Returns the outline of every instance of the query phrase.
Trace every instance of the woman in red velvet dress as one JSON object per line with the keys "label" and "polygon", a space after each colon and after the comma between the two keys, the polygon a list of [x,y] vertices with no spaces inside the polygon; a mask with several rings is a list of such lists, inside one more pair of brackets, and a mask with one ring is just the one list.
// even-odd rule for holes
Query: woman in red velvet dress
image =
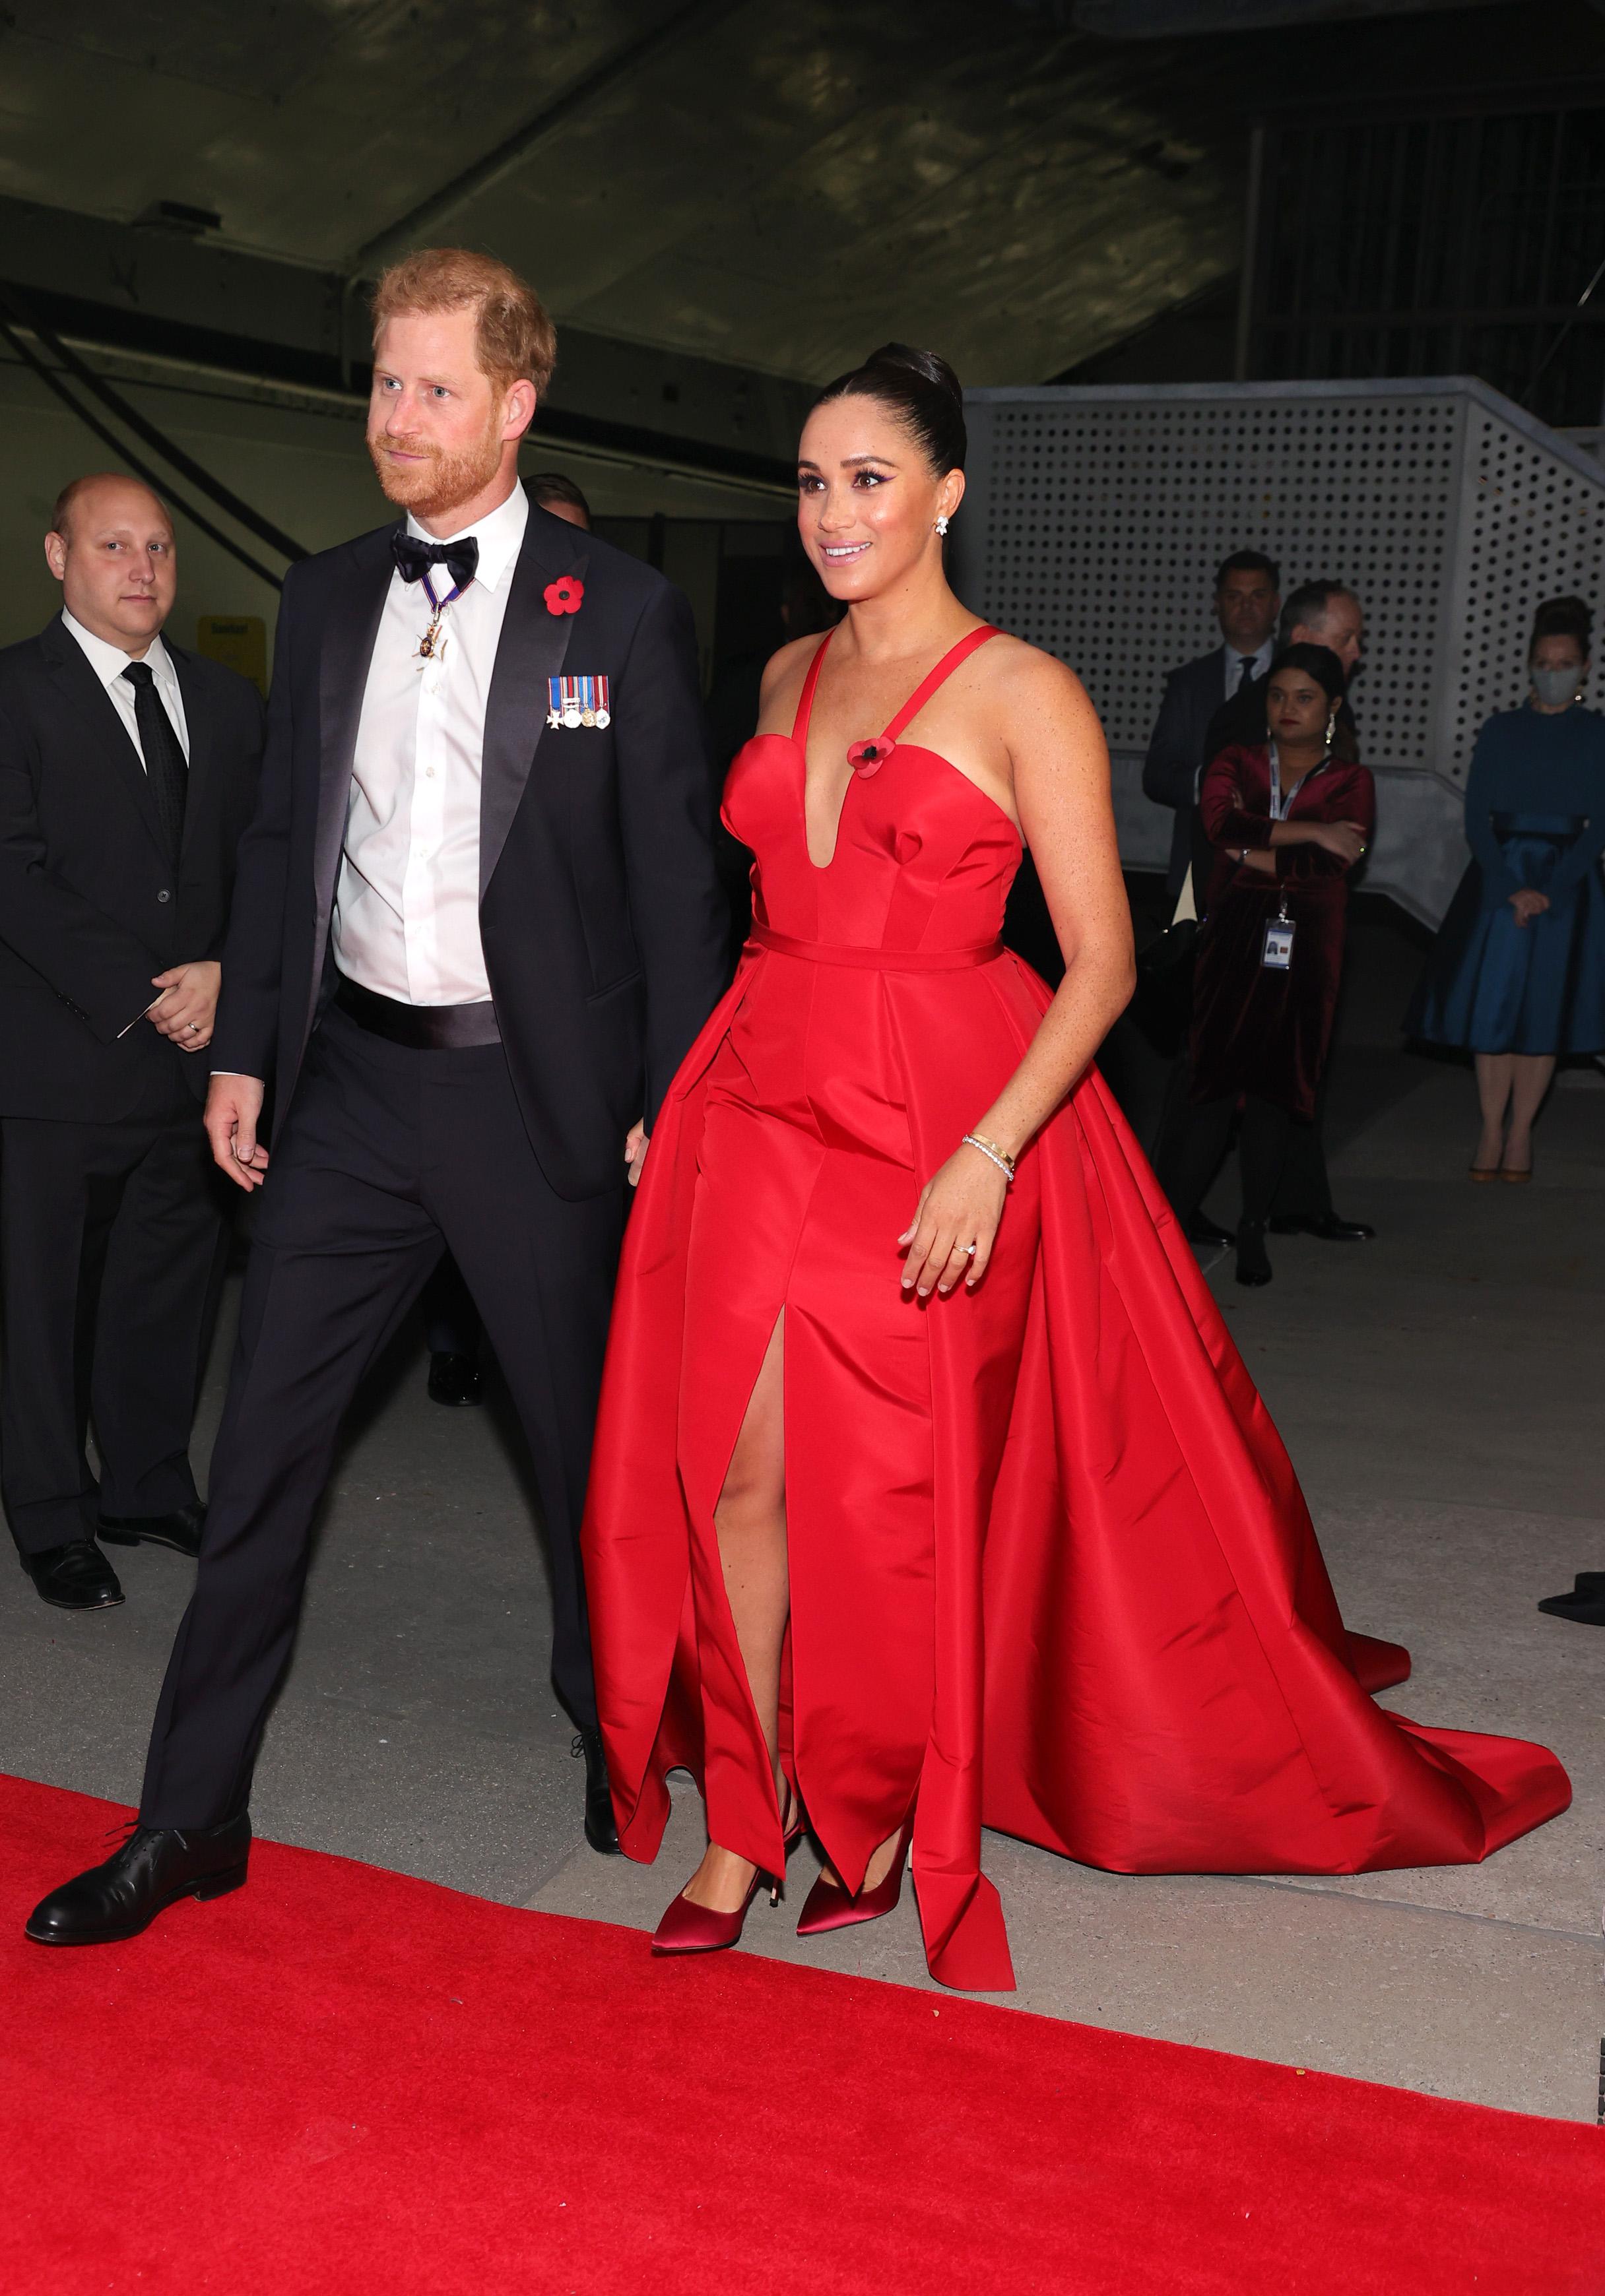
{"label": "woman in red velvet dress", "polygon": [[[1007,1989],[1013,1980],[1000,1899],[979,1870],[982,1822],[1115,1871],[1335,1871],[1475,1859],[1567,1805],[1568,1784],[1552,1755],[1516,1742],[1420,1729],[1376,1708],[1367,1690],[1403,1677],[1404,1652],[1345,1634],[1296,1478],[1173,1219],[1091,1061],[1132,984],[1131,941],[1099,726],[1076,680],[1055,660],[976,621],[946,586],[940,537],[963,496],[963,402],[942,361],[892,345],[823,395],[802,438],[799,525],[811,557],[848,616],[834,633],[783,649],[765,676],[760,730],[731,767],[724,819],[756,854],[753,940],[661,1111],[629,1228],[609,1351],[583,1546],[601,1714],[622,1848],[650,1861],[663,1833],[670,1768],[689,1766],[705,1795],[710,1846],[654,1939],[661,1953],[731,1945],[761,1885],[777,1889],[805,1814],[827,1860],[799,1928],[838,1927],[891,1909],[909,1848],[930,1970],[954,1987]],[[1031,844],[1067,965],[1057,996],[1000,944],[1000,925],[1024,840]]]}

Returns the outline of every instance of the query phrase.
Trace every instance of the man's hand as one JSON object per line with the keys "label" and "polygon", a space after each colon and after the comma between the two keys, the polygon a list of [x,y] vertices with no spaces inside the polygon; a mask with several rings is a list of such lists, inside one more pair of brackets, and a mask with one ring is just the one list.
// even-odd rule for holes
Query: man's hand
{"label": "man's hand", "polygon": [[1509,897],[1510,905],[1514,908],[1518,928],[1525,929],[1532,918],[1547,911],[1551,906],[1548,897],[1535,888],[1522,887]]}
{"label": "man's hand", "polygon": [[152,985],[162,992],[144,1015],[163,1034],[186,1052],[198,1052],[210,1043],[221,980],[220,964],[203,960],[178,965],[153,978]]}
{"label": "man's hand", "polygon": [[632,1187],[638,1186],[643,1171],[648,1145],[648,1136],[643,1121],[638,1121],[630,1129],[627,1136],[625,1152],[628,1183]]}
{"label": "man's hand", "polygon": [[257,1144],[257,1129],[264,1098],[264,1085],[260,1079],[242,1075],[223,1075],[211,1078],[203,1120],[217,1164],[246,1193],[261,1185],[269,1161],[268,1152]]}

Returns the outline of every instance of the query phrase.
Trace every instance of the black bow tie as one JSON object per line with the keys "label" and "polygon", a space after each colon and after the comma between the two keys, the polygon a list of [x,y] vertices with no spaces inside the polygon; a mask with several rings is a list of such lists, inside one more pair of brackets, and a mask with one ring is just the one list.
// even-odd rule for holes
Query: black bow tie
{"label": "black bow tie", "polygon": [[396,566],[405,582],[414,583],[424,578],[432,567],[444,565],[457,592],[464,590],[474,580],[479,557],[478,539],[472,535],[449,544],[426,543],[399,528],[391,534],[391,548]]}

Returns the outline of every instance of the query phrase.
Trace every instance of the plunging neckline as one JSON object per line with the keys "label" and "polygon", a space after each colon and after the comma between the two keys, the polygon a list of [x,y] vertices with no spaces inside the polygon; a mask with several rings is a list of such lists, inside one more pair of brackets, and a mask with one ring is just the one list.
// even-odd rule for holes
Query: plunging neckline
{"label": "plunging neckline", "polygon": [[[1024,852],[1024,840],[1017,825],[996,800],[944,756],[920,744],[901,744],[901,729],[911,723],[953,670],[983,644],[1001,634],[995,626],[983,624],[962,637],[942,656],[895,714],[880,739],[886,746],[886,754],[901,745],[934,758],[964,782],[1007,823]],[[837,808],[830,856],[825,864],[815,863],[810,843],[807,808],[807,747],[813,701],[823,660],[835,630],[827,631],[809,665],[789,740],[799,756],[804,855],[810,868],[821,876],[829,873],[837,857],[845,810],[853,783],[867,777],[853,768]]]}

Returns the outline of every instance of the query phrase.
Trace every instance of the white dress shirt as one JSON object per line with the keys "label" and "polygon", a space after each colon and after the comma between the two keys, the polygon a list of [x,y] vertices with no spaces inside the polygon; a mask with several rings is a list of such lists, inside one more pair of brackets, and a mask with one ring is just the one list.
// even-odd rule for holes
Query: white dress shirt
{"label": "white dress shirt", "polygon": [[[1251,656],[1245,657],[1236,647],[1229,644],[1223,645],[1225,693],[1224,699],[1230,700],[1249,679],[1262,677],[1268,669],[1275,650],[1273,632]],[[1252,663],[1252,668],[1246,671],[1239,668],[1245,658]]]}
{"label": "white dress shirt", "polygon": [[[124,650],[96,636],[63,608],[61,619],[80,647],[119,712],[143,767],[145,763],[136,720],[135,685],[121,675],[134,658]],[[189,756],[189,740],[181,692],[173,661],[158,634],[141,658],[152,670],[154,688],[177,731],[186,761]]]}
{"label": "white dress shirt", "polygon": [[[479,924],[480,803],[486,706],[513,575],[527,523],[529,503],[520,485],[482,521],[446,539],[476,537],[480,555],[474,581],[443,613],[435,655],[422,660],[416,652],[432,617],[425,588],[393,572],[384,603],[360,713],[333,926],[333,954],[340,971],[363,987],[398,1002],[427,1006],[490,1000]],[[431,575],[439,595],[450,588],[450,577],[442,565]],[[407,531],[427,542],[440,540],[408,517]]]}

